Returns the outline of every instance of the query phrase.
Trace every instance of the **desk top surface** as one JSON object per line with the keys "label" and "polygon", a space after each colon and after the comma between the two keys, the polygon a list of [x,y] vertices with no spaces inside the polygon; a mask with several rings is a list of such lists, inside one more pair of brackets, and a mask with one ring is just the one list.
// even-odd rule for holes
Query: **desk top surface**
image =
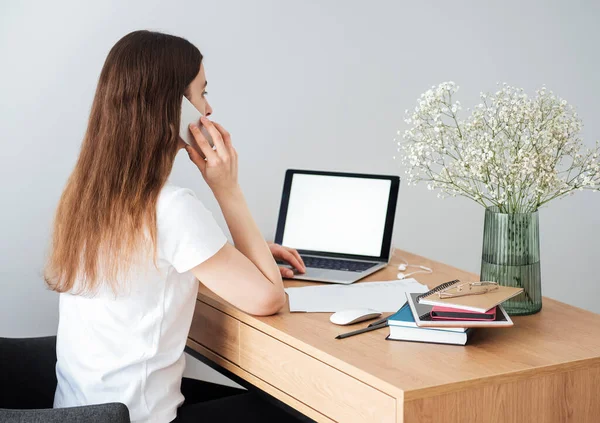
{"label": "desk top surface", "polygon": [[[581,366],[600,365],[600,315],[544,297],[542,311],[532,316],[512,317],[515,325],[511,328],[479,328],[472,335],[467,346],[460,346],[391,341],[384,340],[389,333],[387,328],[362,334],[341,340],[333,339],[340,333],[366,326],[368,322],[344,327],[337,326],[329,322],[330,313],[290,313],[287,305],[277,315],[265,317],[250,316],[238,310],[200,284],[198,299],[275,338],[335,368],[385,392],[403,395],[405,399],[426,397],[456,390],[462,387],[502,380],[508,381]],[[432,267],[434,274],[418,274],[418,281],[432,287],[452,279],[477,280],[477,275],[409,253],[399,251],[396,253],[410,262]],[[398,255],[388,267],[366,278],[364,282],[396,279]],[[285,287],[311,285],[315,283],[287,280]]]}

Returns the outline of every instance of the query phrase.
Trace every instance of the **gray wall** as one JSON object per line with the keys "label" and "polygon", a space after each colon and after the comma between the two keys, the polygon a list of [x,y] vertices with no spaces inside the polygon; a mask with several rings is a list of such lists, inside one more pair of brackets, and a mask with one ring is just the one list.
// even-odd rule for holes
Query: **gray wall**
{"label": "gray wall", "polygon": [[[544,83],[577,107],[585,126],[582,136],[591,147],[600,136],[600,83],[598,54],[600,6],[598,2],[559,1],[434,2],[366,1],[128,1],[106,0],[93,2],[32,2],[3,1],[0,6],[0,138],[2,145],[0,164],[0,266],[2,290],[0,301],[0,336],[29,336],[54,334],[57,326],[57,295],[46,290],[41,275],[54,209],[77,156],[101,66],[111,46],[129,31],[143,28],[161,30],[186,37],[203,51],[215,119],[228,127],[241,157],[240,178],[251,208],[266,238],[273,237],[284,172],[289,167],[404,174],[394,159],[396,130],[405,128],[401,116],[429,86],[451,79],[461,85],[460,99],[464,106],[475,104],[479,90],[495,90],[497,80],[525,88],[530,93]],[[585,192],[552,204],[541,212],[544,295],[600,313],[600,281],[596,271],[600,248],[600,194]],[[394,242],[399,247],[478,273],[480,261],[483,209],[463,199],[439,200],[423,186],[402,186]],[[177,160],[171,180],[194,188],[214,212],[219,211],[200,175],[182,152]]]}

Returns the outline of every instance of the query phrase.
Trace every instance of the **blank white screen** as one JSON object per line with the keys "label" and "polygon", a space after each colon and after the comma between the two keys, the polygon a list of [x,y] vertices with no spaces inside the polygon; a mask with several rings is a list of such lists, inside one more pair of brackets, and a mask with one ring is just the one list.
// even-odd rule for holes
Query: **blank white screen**
{"label": "blank white screen", "polygon": [[391,180],[353,178],[319,175],[294,174],[292,182],[282,245],[298,249],[380,257],[381,252],[391,183]]}

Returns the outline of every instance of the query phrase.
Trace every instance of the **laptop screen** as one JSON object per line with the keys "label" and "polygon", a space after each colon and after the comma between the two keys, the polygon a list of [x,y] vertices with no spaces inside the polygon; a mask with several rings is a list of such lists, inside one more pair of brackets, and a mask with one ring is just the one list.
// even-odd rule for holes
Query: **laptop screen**
{"label": "laptop screen", "polygon": [[292,177],[281,244],[300,250],[378,257],[381,256],[392,183],[391,179],[382,179],[312,174],[294,173]]}

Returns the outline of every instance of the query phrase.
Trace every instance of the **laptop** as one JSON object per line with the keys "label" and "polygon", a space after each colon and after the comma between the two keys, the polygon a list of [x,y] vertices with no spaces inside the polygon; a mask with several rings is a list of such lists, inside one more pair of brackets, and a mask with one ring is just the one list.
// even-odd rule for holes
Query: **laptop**
{"label": "laptop", "polygon": [[298,250],[307,268],[305,274],[296,273],[292,279],[347,284],[351,284],[385,267],[390,259],[392,235],[400,180],[398,176],[377,175],[299,170],[286,170],[284,185],[275,239],[276,243]]}

